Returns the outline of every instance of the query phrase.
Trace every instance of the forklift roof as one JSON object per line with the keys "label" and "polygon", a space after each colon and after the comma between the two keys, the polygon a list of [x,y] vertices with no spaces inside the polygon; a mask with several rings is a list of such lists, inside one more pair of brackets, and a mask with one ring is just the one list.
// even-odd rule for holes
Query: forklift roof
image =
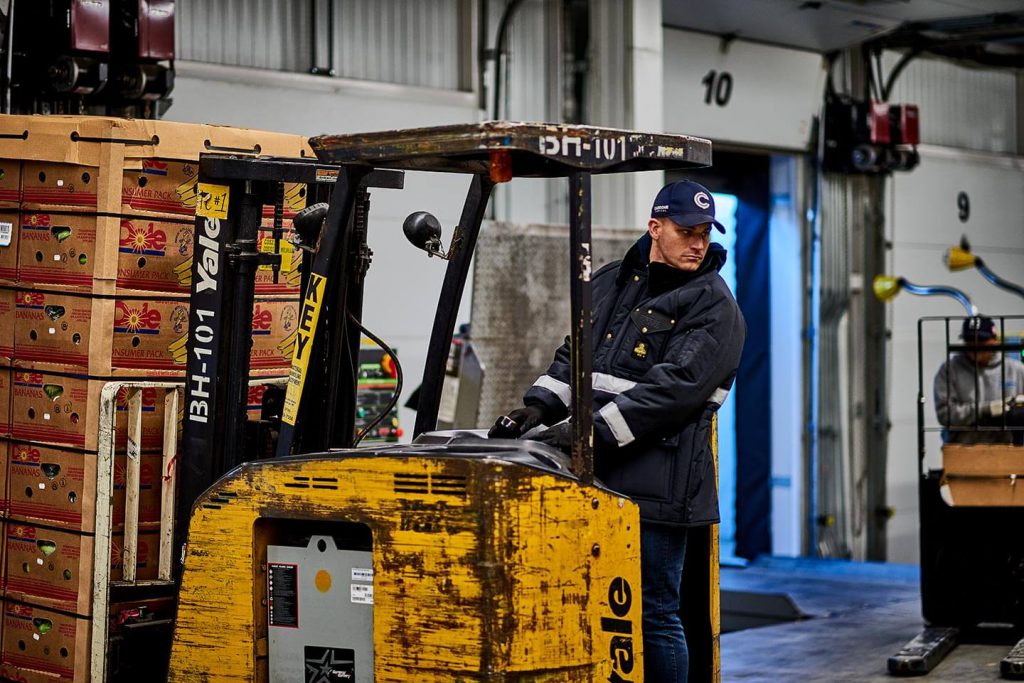
{"label": "forklift roof", "polygon": [[356,163],[382,168],[467,173],[486,173],[501,151],[509,154],[502,163],[510,162],[512,175],[518,177],[564,177],[575,171],[606,173],[663,170],[711,165],[711,144],[709,140],[682,135],[641,133],[634,131],[596,127],[496,121],[480,123],[342,135],[325,135],[312,138],[310,142],[320,162],[337,164]]}

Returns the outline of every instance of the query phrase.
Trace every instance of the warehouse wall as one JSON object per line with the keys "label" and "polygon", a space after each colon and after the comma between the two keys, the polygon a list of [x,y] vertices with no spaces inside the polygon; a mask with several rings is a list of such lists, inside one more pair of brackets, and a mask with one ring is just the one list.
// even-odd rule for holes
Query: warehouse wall
{"label": "warehouse wall", "polygon": [[[912,61],[894,86],[891,102],[912,101],[921,107],[922,162],[913,172],[894,174],[887,187],[886,216],[890,272],[921,284],[948,284],[965,290],[981,311],[993,314],[1024,314],[1024,301],[992,286],[975,272],[950,273],[941,262],[943,252],[967,234],[974,249],[997,274],[1016,282],[1024,282],[1024,158],[1011,156],[1017,150],[1017,77],[1010,71],[970,69],[932,58]],[[903,294],[888,308],[890,329],[888,397],[892,427],[889,435],[888,500],[895,513],[888,526],[888,559],[899,562],[918,561],[917,438],[917,318],[927,315],[964,316],[963,308],[951,299],[914,297]],[[930,426],[935,426],[930,383],[943,356],[944,339],[927,338],[924,359],[926,418]],[[927,467],[939,467],[940,439],[936,432],[927,438]],[[970,216],[962,222],[956,198],[962,191],[969,197]],[[894,55],[885,55],[887,68],[895,62]]]}
{"label": "warehouse wall", "polygon": [[[1011,281],[1024,283],[1024,159],[935,147],[923,151],[921,165],[911,173],[893,176],[888,193],[888,238],[892,241],[891,272],[918,284],[947,284],[964,290],[984,314],[1024,315],[1024,300],[991,285],[974,270],[951,274],[940,260],[944,251],[967,235],[974,250],[994,272]],[[952,299],[901,294],[890,307],[890,410],[891,422],[888,475],[889,500],[896,513],[889,525],[888,544],[890,561],[911,562],[918,561],[917,440],[917,319],[922,316],[964,316],[964,309]],[[924,372],[926,425],[936,427],[931,383],[945,352],[941,324],[925,337]],[[926,468],[940,467],[940,440],[937,431],[928,434]],[[960,221],[957,198],[961,191],[970,196],[970,217]],[[951,341],[957,342],[958,326],[953,326]],[[1022,323],[1006,331],[1021,334]]]}
{"label": "warehouse wall", "polygon": [[[895,84],[890,98],[892,102],[914,102],[920,106],[922,141],[929,144],[981,151],[1012,153],[1017,152],[1017,78],[1011,70],[988,70],[968,68],[938,59],[919,58],[910,62]],[[885,53],[883,61],[887,73],[896,62],[897,54]]]}
{"label": "warehouse wall", "polygon": [[[303,75],[179,62],[173,105],[165,118],[170,120],[231,125],[311,135],[436,125],[477,120],[473,94],[361,83]],[[460,214],[468,182],[466,178],[423,173],[409,173],[404,191],[377,190],[371,193],[370,246],[375,254],[367,279],[364,320],[368,328],[393,345],[402,358],[406,376],[402,405],[421,379],[433,312],[446,264],[411,247],[401,234],[401,222],[410,211],[427,210],[435,214],[445,228],[444,239],[448,240]],[[414,413],[402,407],[400,419],[408,434],[414,422]],[[469,320],[468,293],[460,320]]]}
{"label": "warehouse wall", "polygon": [[[177,34],[179,59],[201,62],[304,73],[333,66],[337,77],[455,90],[469,90],[472,77],[464,57],[473,44],[468,0],[432,0],[428,3],[405,0],[328,0],[293,2],[274,0],[185,0],[178,3]],[[333,23],[329,23],[331,4],[334,8]]]}

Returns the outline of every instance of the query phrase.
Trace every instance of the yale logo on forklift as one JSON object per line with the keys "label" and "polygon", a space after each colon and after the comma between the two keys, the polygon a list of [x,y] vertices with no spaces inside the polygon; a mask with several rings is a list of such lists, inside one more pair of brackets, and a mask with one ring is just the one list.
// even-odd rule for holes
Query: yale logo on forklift
{"label": "yale logo on forklift", "polygon": [[308,289],[300,312],[295,351],[289,377],[282,413],[282,420],[291,425],[296,423],[299,402],[312,347],[311,343],[317,326],[327,278],[312,272],[310,279]]}
{"label": "yale logo on forklift", "polygon": [[613,671],[607,680],[612,683],[630,683],[631,679],[623,676],[629,676],[633,671],[635,663],[633,648],[633,621],[630,615],[633,599],[633,591],[628,581],[622,577],[616,577],[609,583],[608,596],[608,604],[613,616],[601,618],[601,631],[612,635],[609,648],[609,655]]}

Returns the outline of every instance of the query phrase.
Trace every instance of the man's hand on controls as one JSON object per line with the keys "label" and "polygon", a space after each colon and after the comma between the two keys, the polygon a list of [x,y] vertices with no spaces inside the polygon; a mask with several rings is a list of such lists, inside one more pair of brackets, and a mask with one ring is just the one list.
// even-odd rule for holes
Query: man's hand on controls
{"label": "man's hand on controls", "polygon": [[542,407],[535,405],[529,405],[510,412],[506,415],[499,418],[495,425],[488,431],[488,438],[518,438],[532,429],[542,424],[544,420],[544,411]]}
{"label": "man's hand on controls", "polygon": [[1003,399],[997,399],[984,404],[981,408],[981,412],[984,417],[995,418],[1000,418],[1003,414],[1017,409],[1024,408],[1024,394],[1021,394]]}
{"label": "man's hand on controls", "polygon": [[1019,427],[1024,426],[1024,393],[1003,399],[994,400],[982,405],[980,411],[983,423],[988,425],[995,426]]}
{"label": "man's hand on controls", "polygon": [[553,426],[531,437],[530,440],[535,441],[549,445],[567,454],[571,454],[572,446],[572,423],[567,421]]}

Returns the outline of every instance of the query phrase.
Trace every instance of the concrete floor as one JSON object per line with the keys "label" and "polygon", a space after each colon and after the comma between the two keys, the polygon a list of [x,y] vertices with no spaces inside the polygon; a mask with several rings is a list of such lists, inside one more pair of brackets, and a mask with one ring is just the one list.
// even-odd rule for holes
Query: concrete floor
{"label": "concrete floor", "polygon": [[814,617],[806,620],[724,634],[721,642],[724,683],[812,681],[886,683],[904,680],[967,683],[999,680],[999,662],[1012,646],[1012,641],[1005,645],[959,644],[934,671],[925,678],[901,679],[887,675],[886,660],[922,629],[917,567],[863,563],[765,558],[744,569],[722,568],[722,589],[789,593],[801,611]]}

